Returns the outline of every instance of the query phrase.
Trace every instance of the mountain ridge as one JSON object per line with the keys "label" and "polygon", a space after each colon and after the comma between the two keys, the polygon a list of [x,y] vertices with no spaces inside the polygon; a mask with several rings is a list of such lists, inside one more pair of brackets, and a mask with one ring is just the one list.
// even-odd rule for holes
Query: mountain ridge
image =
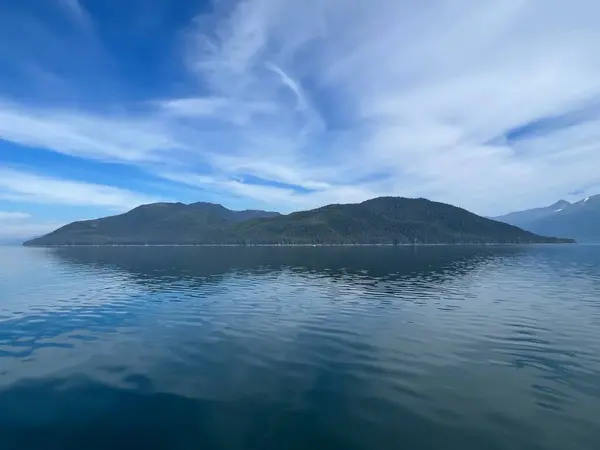
{"label": "mountain ridge", "polygon": [[68,224],[44,236],[25,242],[27,246],[46,245],[205,244],[314,244],[387,244],[432,243],[456,244],[467,243],[548,243],[573,242],[568,239],[540,236],[507,224],[481,217],[462,208],[421,198],[413,199],[398,197],[378,197],[361,203],[328,205],[312,210],[298,211],[285,215],[273,212],[256,210],[232,211],[219,204],[199,202],[186,205],[182,203],[159,203],[139,206],[124,214]]}
{"label": "mountain ridge", "polygon": [[572,203],[564,200],[557,202],[550,206],[514,212],[502,216],[494,217],[492,219],[510,224],[538,234],[562,235],[571,237],[581,242],[600,242],[600,195],[594,195]]}

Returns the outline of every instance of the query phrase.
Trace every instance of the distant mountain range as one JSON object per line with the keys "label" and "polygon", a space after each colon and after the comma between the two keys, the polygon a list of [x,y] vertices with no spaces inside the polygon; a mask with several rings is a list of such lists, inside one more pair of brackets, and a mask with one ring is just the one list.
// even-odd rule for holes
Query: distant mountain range
{"label": "distant mountain range", "polygon": [[537,234],[565,236],[575,239],[579,242],[600,242],[600,194],[573,203],[563,200],[557,202],[550,206],[515,212],[503,216],[495,217],[494,219],[519,227]]}
{"label": "distant mountain range", "polygon": [[335,204],[312,210],[282,215],[274,212],[258,211],[232,211],[220,205],[208,203],[196,203],[188,205],[180,203],[159,203],[140,206],[124,214],[93,220],[74,222],[44,236],[28,241],[24,245],[34,246],[57,245],[173,244],[398,244],[423,243],[435,244],[488,243],[554,243],[573,242],[573,240],[539,236],[511,225],[481,217],[458,207],[422,199],[413,199],[394,197],[382,197],[355,204]]}

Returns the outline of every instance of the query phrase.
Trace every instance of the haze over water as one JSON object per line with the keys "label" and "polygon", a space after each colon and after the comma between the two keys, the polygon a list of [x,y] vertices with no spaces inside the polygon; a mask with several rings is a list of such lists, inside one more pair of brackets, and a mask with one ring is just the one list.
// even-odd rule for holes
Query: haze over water
{"label": "haze over water", "polygon": [[178,248],[174,247],[0,248],[0,448],[6,449],[461,449],[592,450],[600,445],[600,246],[349,248]]}

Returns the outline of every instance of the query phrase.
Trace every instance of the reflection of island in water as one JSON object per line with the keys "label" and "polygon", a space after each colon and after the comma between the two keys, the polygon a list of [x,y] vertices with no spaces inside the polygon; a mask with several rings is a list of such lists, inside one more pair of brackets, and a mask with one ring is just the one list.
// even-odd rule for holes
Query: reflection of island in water
{"label": "reflection of island in water", "polygon": [[[4,304],[5,310],[14,314],[0,323],[0,332],[10,336],[11,354],[26,356],[48,344],[42,339],[52,339],[70,332],[85,335],[116,329],[136,322],[140,312],[159,308],[168,314],[176,314],[181,308],[171,302],[185,302],[187,310],[200,316],[208,314],[227,314],[240,308],[241,304],[257,304],[256,312],[277,302],[281,315],[298,316],[297,307],[307,307],[306,313],[320,311],[327,303],[338,302],[336,308],[345,301],[352,302],[360,295],[364,300],[357,314],[368,315],[367,311],[402,299],[423,304],[431,295],[435,296],[441,285],[452,284],[455,292],[470,282],[468,274],[494,262],[522,254],[527,250],[514,247],[293,247],[150,247],[67,247],[33,250],[29,257],[42,260],[37,267],[42,268],[44,259],[52,263],[45,266],[56,274],[52,277],[44,277],[46,285],[38,282],[24,286],[22,298],[14,298],[11,305]],[[16,342],[24,335],[37,337],[31,341]],[[270,311],[261,315],[253,314],[262,320],[269,317]],[[10,332],[17,325],[21,335]]]}
{"label": "reflection of island in water", "polygon": [[[423,417],[411,409],[409,398],[419,398],[427,412],[429,400],[423,396],[427,382],[396,392],[393,379],[411,378],[431,356],[427,324],[406,328],[405,319],[389,304],[404,286],[417,282],[415,297],[422,299],[445,280],[457,280],[484,264],[520,253],[513,248],[268,248],[104,247],[44,249],[44,255],[67,267],[67,275],[77,274],[90,283],[89,296],[104,298],[105,305],[73,305],[69,311],[45,313],[43,323],[30,325],[27,319],[4,324],[6,334],[17,327],[36,339],[26,355],[37,360],[22,370],[16,358],[11,378],[22,378],[0,393],[0,402],[18,413],[7,416],[0,411],[0,424],[6,425],[4,436],[34,447],[51,438],[68,448],[69,439],[81,448],[121,448],[113,442],[136,442],[147,448],[186,448],[199,441],[207,449],[236,448],[336,449],[363,448],[393,449],[402,438],[420,445],[440,445],[449,438],[468,444],[469,434]],[[40,340],[67,345],[64,366],[39,344]],[[103,285],[113,279],[138,288],[121,295],[119,285]],[[76,332],[94,339],[88,346],[70,337]],[[445,407],[438,395],[431,406]],[[30,430],[39,423],[35,433],[24,433],[17,430]],[[410,437],[413,429],[424,430]]]}
{"label": "reflection of island in water", "polygon": [[[0,321],[1,354],[0,365],[0,448],[83,448],[328,449],[397,449],[400,443],[408,448],[534,448],[563,449],[575,438],[590,444],[598,409],[592,371],[595,339],[592,307],[593,257],[583,250],[581,264],[572,264],[577,247],[567,248],[514,247],[322,248],[83,247],[24,250],[46,261],[37,267],[57,275],[43,290],[43,303],[19,310],[8,320]],[[569,296],[557,288],[569,282]],[[554,336],[569,336],[569,341],[555,341]],[[590,270],[584,281],[580,273]]]}
{"label": "reflection of island in water", "polygon": [[485,263],[498,258],[512,257],[526,253],[529,247],[503,246],[441,246],[419,247],[220,247],[63,247],[46,250],[61,263],[104,269],[123,270],[137,277],[140,281],[157,279],[172,280],[183,279],[187,280],[223,276],[232,273],[245,273],[256,274],[283,271],[287,270],[299,275],[306,274],[328,277],[334,279],[355,276],[377,279],[384,278],[391,280],[399,278],[429,276],[437,277],[463,274]]}

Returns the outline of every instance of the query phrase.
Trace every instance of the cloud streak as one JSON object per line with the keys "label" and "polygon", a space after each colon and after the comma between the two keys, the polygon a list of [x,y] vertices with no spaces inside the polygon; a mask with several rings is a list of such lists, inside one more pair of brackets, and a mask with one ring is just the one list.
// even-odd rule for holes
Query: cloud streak
{"label": "cloud streak", "polygon": [[[600,95],[600,60],[590,43],[600,36],[593,22],[584,16],[597,6],[586,0],[566,8],[562,2],[553,2],[551,11],[546,3],[511,0],[482,5],[467,0],[451,7],[441,1],[428,8],[387,0],[349,6],[345,2],[332,0],[325,6],[310,1],[301,11],[289,3],[276,0],[253,0],[237,4],[227,15],[211,19],[219,24],[217,38],[209,41],[202,30],[195,41],[206,43],[191,59],[201,79],[228,81],[216,86],[241,96],[259,93],[279,99],[282,113],[266,131],[259,124],[248,131],[251,140],[277,136],[277,149],[263,143],[271,157],[254,149],[244,154],[214,159],[230,159],[229,167],[262,178],[304,186],[316,183],[324,189],[297,195],[327,201],[341,198],[347,202],[383,191],[394,195],[426,196],[463,205],[483,213],[546,202],[565,195],[578,185],[600,185],[600,177],[591,170],[600,163],[600,154],[591,143],[597,138],[593,125],[547,130],[535,140],[498,141],[515,127],[564,111]],[[312,109],[305,100],[305,91],[323,95],[331,102],[323,106],[325,119],[338,116],[338,129],[325,128],[306,139],[298,132],[307,126],[293,119],[298,110]],[[294,176],[277,176],[269,167],[293,168]],[[284,86],[296,95],[291,103],[277,96]],[[279,76],[279,83],[263,71],[264,66]],[[262,155],[252,163],[252,155]]]}
{"label": "cloud streak", "polygon": [[117,210],[125,210],[143,204],[158,201],[162,199],[141,194],[132,191],[111,186],[67,180],[44,176],[20,170],[0,168],[0,199],[28,203],[36,203],[66,205],[100,206]]}
{"label": "cloud streak", "polygon": [[12,212],[0,211],[0,221],[4,222],[13,221],[17,221],[30,218],[32,216],[28,213],[18,212]]}
{"label": "cloud streak", "polygon": [[27,147],[37,147],[73,156],[104,161],[136,162],[157,162],[163,159],[163,154],[181,146],[170,136],[165,125],[130,116],[106,116],[74,110],[62,110],[34,107],[24,107],[7,102],[0,102],[0,138]]}

